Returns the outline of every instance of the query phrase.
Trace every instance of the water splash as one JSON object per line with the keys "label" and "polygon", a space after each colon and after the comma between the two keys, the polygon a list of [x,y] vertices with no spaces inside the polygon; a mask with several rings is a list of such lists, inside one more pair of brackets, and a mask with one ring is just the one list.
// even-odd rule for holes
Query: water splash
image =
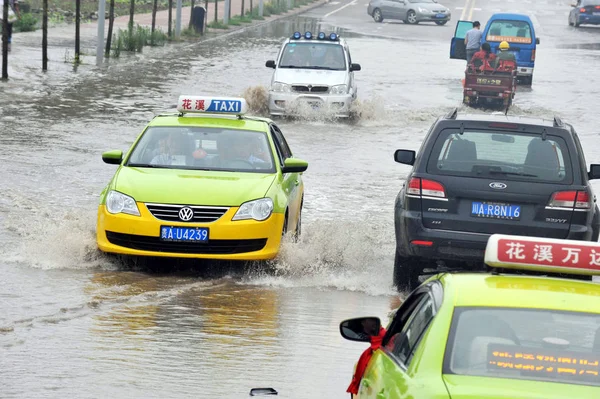
{"label": "water splash", "polygon": [[284,240],[280,254],[273,264],[271,272],[256,272],[246,276],[245,283],[285,287],[315,287],[364,292],[371,295],[396,295],[392,281],[392,270],[394,247],[393,225],[383,222],[379,224],[365,221],[352,222],[348,221],[336,220],[332,221],[316,221],[305,227],[301,239],[295,244],[288,239]]}

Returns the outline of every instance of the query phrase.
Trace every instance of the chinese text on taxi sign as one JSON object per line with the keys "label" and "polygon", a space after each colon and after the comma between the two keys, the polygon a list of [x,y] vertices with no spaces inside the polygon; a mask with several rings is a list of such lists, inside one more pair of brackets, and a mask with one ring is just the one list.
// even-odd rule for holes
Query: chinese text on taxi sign
{"label": "chinese text on taxi sign", "polygon": [[488,358],[487,367],[491,370],[504,370],[525,371],[550,377],[553,376],[584,376],[594,378],[600,377],[600,354],[558,350],[553,350],[545,348],[525,348],[520,346],[496,344],[490,344],[488,347]]}
{"label": "chinese text on taxi sign", "polygon": [[213,112],[236,113],[242,112],[242,103],[238,100],[224,100],[212,99],[208,100],[202,99],[182,98],[180,108],[184,111],[198,111]]}
{"label": "chinese text on taxi sign", "polygon": [[580,245],[569,242],[564,244],[560,243],[553,243],[540,241],[501,239],[498,242],[498,258],[499,262],[525,264],[556,267],[595,270],[600,270],[600,245],[593,246],[585,245]]}

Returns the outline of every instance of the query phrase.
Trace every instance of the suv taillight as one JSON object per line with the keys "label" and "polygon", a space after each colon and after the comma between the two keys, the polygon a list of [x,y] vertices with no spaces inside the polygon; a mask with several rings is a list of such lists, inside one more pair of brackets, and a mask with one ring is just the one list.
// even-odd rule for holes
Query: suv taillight
{"label": "suv taillight", "polygon": [[560,191],[553,194],[548,205],[548,206],[553,207],[574,209],[591,209],[591,204],[589,194],[585,191]]}
{"label": "suv taillight", "polygon": [[409,182],[408,187],[407,193],[413,195],[425,197],[446,198],[445,189],[443,185],[435,181],[413,177]]}

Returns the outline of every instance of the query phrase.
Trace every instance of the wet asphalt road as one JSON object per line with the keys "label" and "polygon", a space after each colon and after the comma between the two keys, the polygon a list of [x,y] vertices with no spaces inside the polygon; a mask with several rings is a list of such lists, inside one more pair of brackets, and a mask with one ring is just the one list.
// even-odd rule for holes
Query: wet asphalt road
{"label": "wet asphalt road", "polygon": [[[393,163],[392,154],[396,148],[416,149],[434,119],[461,103],[463,62],[446,58],[457,18],[485,20],[496,11],[531,12],[541,38],[533,88],[519,88],[511,114],[552,117],[555,113],[574,125],[582,139],[588,163],[600,161],[597,115],[600,77],[594,70],[600,56],[600,29],[567,27],[568,1],[443,1],[453,11],[453,22],[443,27],[430,24],[405,25],[401,22],[376,23],[366,15],[366,0],[332,2],[305,15],[204,43],[180,44],[165,49],[150,49],[99,71],[87,64],[74,73],[70,65],[56,61],[47,76],[34,68],[12,66],[14,79],[0,86],[0,182],[0,380],[3,397],[123,397],[245,398],[252,386],[273,386],[289,398],[343,398],[354,366],[365,345],[341,339],[337,324],[346,317],[375,314],[384,320],[400,299],[391,287],[393,250],[393,200],[409,168]],[[337,30],[349,40],[354,61],[363,66],[357,74],[360,120],[355,124],[300,120],[279,122],[296,156],[308,160],[303,236],[301,243],[285,245],[276,275],[246,274],[236,271],[180,271],[166,275],[129,269],[99,254],[95,247],[95,212],[100,191],[116,169],[101,162],[100,154],[107,149],[126,149],[154,113],[174,107],[179,93],[241,95],[247,87],[256,89],[247,99],[258,106],[272,73],[263,63],[276,55],[279,43],[294,30],[326,30]],[[35,35],[15,37],[14,59],[38,52]]]}

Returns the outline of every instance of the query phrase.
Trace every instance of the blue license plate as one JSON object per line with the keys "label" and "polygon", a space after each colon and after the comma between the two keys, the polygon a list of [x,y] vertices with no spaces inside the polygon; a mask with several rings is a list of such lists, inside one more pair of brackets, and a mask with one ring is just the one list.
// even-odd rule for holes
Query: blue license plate
{"label": "blue license plate", "polygon": [[207,228],[197,228],[177,227],[161,226],[160,235],[160,239],[164,241],[203,242],[208,241],[209,236],[209,232]]}
{"label": "blue license plate", "polygon": [[476,202],[472,202],[472,206],[471,215],[477,217],[498,219],[519,220],[521,215],[521,206],[517,205],[502,204],[496,203]]}
{"label": "blue license plate", "polygon": [[447,16],[444,14],[436,14],[436,18],[444,18]]}

